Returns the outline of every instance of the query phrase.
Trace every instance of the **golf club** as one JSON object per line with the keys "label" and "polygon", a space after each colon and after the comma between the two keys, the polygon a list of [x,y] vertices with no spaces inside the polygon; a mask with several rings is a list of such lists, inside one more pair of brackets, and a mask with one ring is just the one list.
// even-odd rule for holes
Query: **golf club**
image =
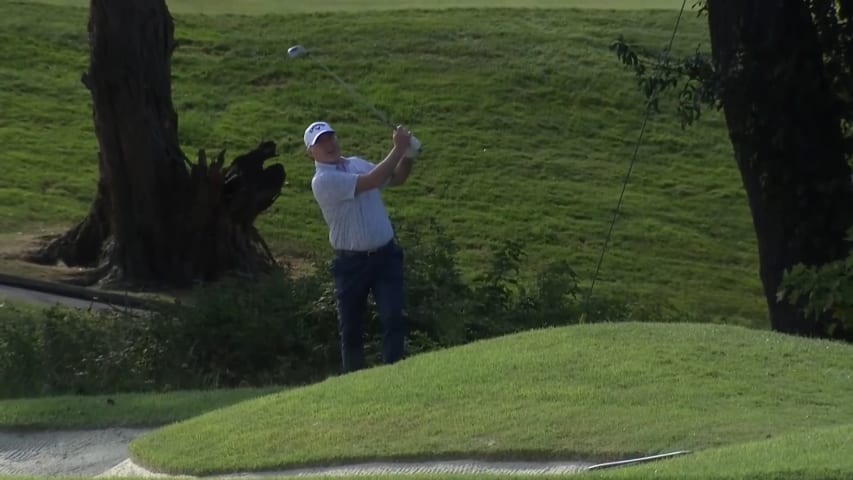
{"label": "golf club", "polygon": [[[294,45],[287,50],[288,57],[292,59],[306,57],[319,66],[340,84],[352,96],[366,105],[373,111],[381,122],[393,130],[397,129],[397,124],[391,121],[387,115],[376,108],[369,100],[359,93],[350,85],[342,79],[324,64],[314,58],[309,53],[302,45]],[[410,144],[407,156],[413,158],[421,151],[421,143],[413,134],[410,138]]]}

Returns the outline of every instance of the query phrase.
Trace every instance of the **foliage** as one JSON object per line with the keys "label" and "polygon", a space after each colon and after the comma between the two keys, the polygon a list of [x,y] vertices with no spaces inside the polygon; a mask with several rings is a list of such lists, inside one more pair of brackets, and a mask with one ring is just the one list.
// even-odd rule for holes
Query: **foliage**
{"label": "foliage", "polygon": [[[0,318],[0,397],[70,393],[85,394],[245,386],[291,385],[312,382],[337,373],[340,361],[336,306],[328,261],[316,261],[314,271],[299,277],[288,271],[252,282],[238,277],[198,286],[190,296],[153,312],[110,311],[88,312],[53,307],[42,311],[10,311]],[[457,246],[431,218],[422,223],[399,222],[399,240],[405,251],[406,313],[410,325],[407,350],[410,355],[530,329],[578,323],[581,308],[577,275],[567,262],[560,260],[548,264],[528,281],[522,281],[524,244],[514,239],[495,246],[485,274],[468,281],[461,276],[456,258]],[[668,308],[637,307],[615,299],[599,298],[591,304],[589,317],[595,321],[684,321],[691,318]],[[381,329],[375,306],[371,302],[366,320],[368,365],[380,363]]]}
{"label": "foliage", "polygon": [[[768,297],[777,292],[778,302],[787,297],[818,324],[799,319],[799,328],[789,324],[782,310],[771,308],[771,323],[793,331],[814,332],[836,338],[853,338],[843,333],[849,308],[849,260],[843,258],[848,249],[839,233],[852,226],[853,218],[842,205],[849,203],[853,186],[849,165],[853,160],[853,10],[847,4],[824,0],[800,0],[788,2],[752,2],[743,7],[700,0],[694,3],[700,14],[708,14],[715,46],[714,56],[697,51],[672,67],[667,54],[658,60],[620,38],[610,46],[621,62],[633,70],[652,110],[656,111],[660,93],[680,86],[678,110],[683,127],[699,119],[703,105],[722,106],[722,96],[726,95],[732,141],[751,202],[757,236],[763,239],[765,252],[780,248],[780,252],[766,254],[762,261],[762,277]],[[804,32],[802,41],[790,41],[792,33],[779,31],[781,25]],[[824,265],[795,265],[787,272],[781,271],[810,258],[823,258]],[[759,25],[766,16],[774,15],[771,28]],[[826,146],[817,152],[808,143]],[[818,128],[809,124],[823,120]],[[782,286],[777,280],[785,274]],[[736,23],[730,30],[725,23]],[[828,320],[823,312],[833,313]]]}
{"label": "foliage", "polygon": [[[846,259],[836,261],[819,266],[796,265],[787,272],[780,286],[778,297],[779,301],[787,301],[802,308],[806,316],[820,323],[824,313],[830,313],[832,323],[823,327],[834,335],[838,329],[848,332],[847,336],[853,340],[853,254],[849,254]],[[848,239],[853,243],[853,227],[848,232]]]}
{"label": "foliage", "polygon": [[61,393],[87,394],[103,391],[139,390],[153,387],[159,372],[168,371],[170,366],[156,361],[163,357],[155,340],[154,324],[136,316],[114,312],[87,312],[53,306],[40,312],[23,310],[7,307],[0,319],[0,396],[7,397],[26,395],[49,395]]}
{"label": "foliage", "polygon": [[[698,46],[695,52],[674,65],[670,65],[668,55],[664,58],[651,54],[644,48],[629,44],[622,35],[610,46],[623,64],[634,70],[641,88],[649,102],[657,109],[658,95],[668,89],[682,88],[678,95],[678,111],[683,127],[692,124],[700,118],[703,105],[708,105],[721,109],[720,94],[726,80],[715,67],[710,53],[704,52]],[[853,9],[843,3],[839,4],[831,0],[804,0],[811,12],[813,25],[817,34],[824,70],[833,93],[833,111],[840,113],[845,137],[848,160],[853,162],[853,48]],[[692,4],[698,15],[707,14],[707,0],[699,0]],[[798,79],[804,83],[810,79]]]}
{"label": "foliage", "polygon": [[719,110],[722,106],[719,100],[720,79],[711,61],[710,55],[697,47],[694,53],[673,64],[670,59],[668,51],[655,56],[640,47],[630,45],[622,35],[610,46],[622,63],[634,71],[639,87],[646,99],[648,108],[656,113],[660,113],[660,102],[661,94],[670,89],[680,89],[677,94],[677,114],[683,128],[691,125],[702,117],[703,107],[708,106]]}
{"label": "foliage", "polygon": [[[683,127],[700,119],[703,105],[721,108],[719,97],[725,81],[713,63],[710,53],[703,52],[699,46],[694,53],[671,66],[668,56],[655,55],[640,46],[630,45],[622,35],[610,46],[623,64],[634,70],[641,88],[649,102],[657,109],[658,95],[668,89],[674,89],[680,86],[678,111]],[[796,0],[805,2],[808,6],[817,35],[824,63],[824,69],[834,94],[835,108],[843,117],[843,128],[846,134],[848,156],[853,152],[853,61],[853,49],[849,48],[853,43],[853,8],[830,0]],[[707,14],[708,0],[697,0],[692,5],[699,15]]]}

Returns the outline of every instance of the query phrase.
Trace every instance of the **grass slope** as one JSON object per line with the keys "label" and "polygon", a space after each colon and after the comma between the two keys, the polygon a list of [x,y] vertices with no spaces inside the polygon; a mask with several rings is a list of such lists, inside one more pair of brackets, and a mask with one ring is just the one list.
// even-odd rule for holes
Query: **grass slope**
{"label": "grass slope", "polygon": [[[169,0],[167,4],[173,13],[203,13],[208,15],[229,14],[254,15],[317,12],[417,9],[478,8],[585,8],[608,9],[673,9],[680,8],[682,2],[678,0],[433,0],[426,2],[415,0],[399,0],[391,3],[385,0],[231,0]],[[66,6],[87,7],[89,3],[84,0],[36,0],[45,3]]]}
{"label": "grass slope", "polygon": [[714,449],[669,461],[653,463],[635,467],[589,475],[590,478],[637,479],[690,479],[814,480],[850,479],[853,473],[853,424],[817,429],[791,434],[765,440]]}
{"label": "grass slope", "polygon": [[[287,47],[298,42],[314,49],[317,57],[400,122],[411,125],[426,148],[408,185],[383,194],[395,222],[434,217],[461,246],[460,259],[467,276],[483,271],[488,249],[506,239],[526,242],[530,270],[552,259],[567,259],[585,283],[590,280],[641,124],[643,102],[632,78],[607,47],[620,33],[653,49],[665,45],[674,21],[674,12],[646,11],[467,9],[463,10],[351,13],[249,17],[177,15],[175,33],[181,44],[173,58],[173,98],[180,117],[180,137],[185,151],[228,149],[229,159],[266,139],[277,140],[290,183],[274,206],[258,220],[260,230],[278,253],[303,255],[328,253],[326,228],[308,187],[313,170],[300,141],[303,128],[316,118],[328,119],[339,131],[345,153],[381,160],[390,145],[390,134],[311,61],[285,61]],[[697,127],[682,131],[669,104],[648,129],[603,268],[597,292],[650,303],[665,302],[713,320],[765,327],[765,309],[758,276],[756,247],[746,200],[721,118],[712,112]],[[0,54],[5,59],[0,68],[0,143],[4,174],[0,181],[0,232],[65,228],[85,214],[95,190],[97,145],[91,126],[90,98],[78,79],[87,66],[85,10],[0,0]],[[679,53],[686,54],[707,41],[704,20],[687,15],[677,40]]]}
{"label": "grass slope", "polygon": [[373,459],[453,458],[558,458],[605,459],[683,449],[702,450],[809,431],[817,427],[853,424],[851,346],[738,328],[707,325],[604,324],[529,332],[415,357],[391,368],[379,368],[247,402],[165,428],[131,443],[132,457],[155,469],[194,474],[268,469],[311,464],[331,464]]}

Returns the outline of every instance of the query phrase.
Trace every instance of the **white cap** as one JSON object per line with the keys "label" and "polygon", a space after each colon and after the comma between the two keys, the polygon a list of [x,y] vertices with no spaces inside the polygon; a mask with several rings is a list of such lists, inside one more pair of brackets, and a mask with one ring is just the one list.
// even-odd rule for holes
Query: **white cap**
{"label": "white cap", "polygon": [[331,132],[334,133],[334,131],[328,123],[324,122],[314,122],[305,129],[304,136],[304,142],[307,148],[313,146],[319,136],[325,133]]}

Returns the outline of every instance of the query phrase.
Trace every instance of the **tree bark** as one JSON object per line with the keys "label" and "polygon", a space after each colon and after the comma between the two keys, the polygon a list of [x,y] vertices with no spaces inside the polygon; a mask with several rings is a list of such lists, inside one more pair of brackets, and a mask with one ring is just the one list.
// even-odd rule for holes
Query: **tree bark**
{"label": "tree bark", "polygon": [[273,142],[263,142],[253,151],[234,160],[230,166],[224,167],[224,151],[209,165],[202,150],[196,164],[191,164],[178,145],[178,118],[171,101],[171,57],[175,47],[173,21],[164,0],[91,0],[89,21],[90,65],[82,80],[92,94],[94,127],[100,150],[98,193],[87,219],[41,252],[43,261],[61,259],[70,265],[92,265],[100,258],[109,263],[111,279],[139,285],[184,285],[196,279],[213,279],[225,272],[261,273],[274,267],[275,261],[253,224],[255,218],[275,200],[284,184],[285,172],[280,163],[264,168],[264,162],[276,155]]}
{"label": "tree bark", "polygon": [[[813,266],[844,258],[850,253],[850,246],[844,237],[853,220],[853,185],[842,133],[842,117],[826,76],[818,38],[806,2],[790,0],[709,0],[707,4],[713,58],[722,81],[721,99],[732,144],[748,199],[758,243],[761,279],[773,330],[795,334],[825,336],[828,316],[816,321],[807,319],[796,307],[777,300],[777,292],[785,271],[797,263]],[[843,337],[849,333],[836,331],[835,336]]]}

